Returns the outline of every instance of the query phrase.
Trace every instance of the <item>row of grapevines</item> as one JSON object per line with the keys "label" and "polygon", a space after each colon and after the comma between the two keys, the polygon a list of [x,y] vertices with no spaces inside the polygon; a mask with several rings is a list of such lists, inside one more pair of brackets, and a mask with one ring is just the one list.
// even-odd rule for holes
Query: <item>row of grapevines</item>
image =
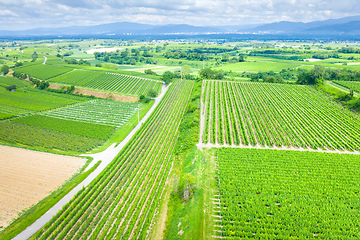
{"label": "row of grapevines", "polygon": [[38,239],[51,239],[55,238],[62,239],[120,239],[144,239],[151,221],[159,202],[167,176],[171,166],[171,156],[176,139],[178,128],[185,110],[191,91],[193,83],[189,81],[179,81],[172,85],[154,112],[141,129],[125,147],[118,156],[87,188],[82,191],[71,201],[47,224],[33,238]]}
{"label": "row of grapevines", "polygon": [[219,195],[219,210],[216,219],[221,219],[216,225],[218,237],[240,239],[307,239],[311,238],[328,239],[360,239],[360,208],[358,203],[359,195],[358,184],[360,180],[360,156],[351,154],[323,153],[303,151],[285,151],[262,149],[221,148],[217,152]]}
{"label": "row of grapevines", "polygon": [[87,101],[88,99],[77,96],[65,95],[42,91],[34,89],[19,89],[14,92],[10,92],[5,90],[1,91],[0,89],[0,113],[4,113],[9,115],[11,117],[34,112],[38,111],[42,111],[50,109],[68,105],[73,104],[78,102]]}
{"label": "row of grapevines", "polygon": [[205,107],[205,124],[210,126],[205,128],[203,142],[207,143],[210,138],[211,143],[235,145],[258,145],[271,147],[275,146],[298,147],[329,150],[360,150],[360,126],[359,117],[354,113],[333,102],[326,96],[312,87],[280,84],[209,81],[205,81],[204,102],[205,106],[210,104],[211,108]]}
{"label": "row of grapevines", "polygon": [[57,118],[87,122],[104,125],[115,126],[122,126],[137,112],[139,107],[141,107],[141,103],[125,102],[116,101],[108,100],[99,99],[91,101],[72,105],[68,107],[42,113],[42,115],[49,116]]}
{"label": "row of grapevines", "polygon": [[65,73],[71,71],[72,69],[71,67],[57,66],[51,65],[37,64],[33,64],[35,65],[31,65],[19,67],[14,69],[15,72],[19,72],[24,73],[33,77],[44,80],[48,80],[49,79]]}
{"label": "row of grapevines", "polygon": [[358,81],[334,81],[335,83],[350,89],[352,89],[357,92],[360,92],[360,82]]}
{"label": "row of grapevines", "polygon": [[92,138],[67,132],[63,132],[50,129],[45,129],[41,127],[33,126],[13,121],[0,121],[0,140],[3,141],[16,144],[19,143],[23,145],[32,146],[42,147],[48,149],[58,149],[66,151],[85,152],[90,150],[93,148],[103,144],[104,140],[96,138]]}
{"label": "row of grapevines", "polygon": [[49,80],[53,82],[57,82],[98,89],[122,93],[132,95],[146,95],[149,90],[154,89],[159,93],[163,82],[139,77],[115,73],[91,71],[79,70],[75,70],[70,72],[54,78]]}

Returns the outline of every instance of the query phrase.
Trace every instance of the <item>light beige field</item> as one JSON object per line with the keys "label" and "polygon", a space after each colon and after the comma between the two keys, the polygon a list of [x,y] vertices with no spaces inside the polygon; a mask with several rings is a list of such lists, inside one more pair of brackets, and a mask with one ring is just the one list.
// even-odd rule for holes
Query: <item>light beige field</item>
{"label": "light beige field", "polygon": [[10,222],[18,217],[19,213],[35,204],[47,196],[61,185],[74,174],[79,171],[86,161],[86,159],[40,152],[0,145],[0,226],[4,227],[8,226]]}

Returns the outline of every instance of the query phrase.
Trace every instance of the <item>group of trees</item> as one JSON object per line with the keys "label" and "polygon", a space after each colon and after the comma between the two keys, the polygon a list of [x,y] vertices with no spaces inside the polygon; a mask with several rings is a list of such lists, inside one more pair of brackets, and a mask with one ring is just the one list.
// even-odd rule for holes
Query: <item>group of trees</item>
{"label": "group of trees", "polygon": [[214,79],[221,80],[225,78],[225,74],[224,71],[220,70],[214,70],[210,68],[205,68],[201,70],[200,70],[199,74],[201,78],[206,79],[210,79],[208,80]]}
{"label": "group of trees", "polygon": [[96,52],[94,53],[95,57],[97,60],[111,63],[122,64],[127,64],[134,65],[139,62],[145,63],[148,64],[154,64],[158,63],[156,61],[152,59],[153,55],[153,54],[146,49],[146,50],[142,51],[138,49],[131,49],[131,51],[127,49],[123,51],[118,50],[114,52]]}
{"label": "group of trees", "polygon": [[316,65],[314,68],[309,71],[301,69],[297,70],[299,71],[297,83],[299,84],[306,85],[312,85],[319,84],[325,80],[334,81],[332,80],[347,81],[360,81],[360,71],[356,70],[349,69],[343,68],[345,69],[326,68],[322,66]]}
{"label": "group of trees", "polygon": [[79,59],[81,60],[71,59],[65,59],[65,62],[69,64],[82,65],[86,65],[91,66],[90,62],[86,61],[88,60]]}

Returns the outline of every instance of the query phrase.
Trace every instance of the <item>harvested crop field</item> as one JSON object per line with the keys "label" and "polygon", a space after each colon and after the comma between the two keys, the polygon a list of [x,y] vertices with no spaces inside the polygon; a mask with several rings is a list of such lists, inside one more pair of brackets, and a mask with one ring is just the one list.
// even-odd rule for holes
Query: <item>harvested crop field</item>
{"label": "harvested crop field", "polygon": [[12,220],[16,218],[20,212],[27,209],[47,196],[56,189],[77,172],[85,164],[86,159],[40,152],[5,146],[0,146],[0,164],[1,168],[0,181],[0,226],[7,227]]}

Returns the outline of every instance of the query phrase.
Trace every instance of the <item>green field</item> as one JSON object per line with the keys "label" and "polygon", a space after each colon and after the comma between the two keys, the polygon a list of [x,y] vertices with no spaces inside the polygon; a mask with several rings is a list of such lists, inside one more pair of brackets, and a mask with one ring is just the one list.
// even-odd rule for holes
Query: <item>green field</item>
{"label": "green field", "polygon": [[0,141],[6,143],[19,144],[22,146],[40,147],[44,149],[55,149],[64,151],[75,152],[84,152],[88,151],[97,146],[101,145],[105,140],[86,137],[70,133],[62,132],[57,131],[29,125],[18,122],[12,121],[0,121]]}
{"label": "green field", "polygon": [[170,87],[163,100],[133,139],[110,165],[87,188],[79,192],[73,200],[69,203],[42,229],[32,237],[35,239],[62,238],[66,236],[87,237],[95,239],[114,238],[144,239],[153,217],[156,212],[172,162],[172,152],[177,136],[178,128],[186,108],[193,84],[187,81],[179,81]]}
{"label": "green field", "polygon": [[3,118],[13,117],[24,114],[56,108],[88,100],[88,99],[76,96],[55,94],[56,93],[46,92],[31,88],[18,89],[14,92],[10,92],[4,89],[0,89],[0,114],[5,114],[8,116]]}
{"label": "green field", "polygon": [[74,68],[70,67],[65,67],[45,64],[36,64],[32,65],[15,68],[14,71],[24,73],[32,77],[34,77],[43,80],[47,80],[70,71]]}
{"label": "green field", "polygon": [[68,107],[50,111],[43,113],[44,116],[50,116],[55,118],[59,118],[69,120],[73,120],[90,123],[103,125],[114,126],[118,127],[124,124],[137,112],[139,107],[141,108],[142,104],[130,102],[120,102],[116,101],[108,100],[97,99],[97,100],[87,102],[74,105]]}
{"label": "green field", "polygon": [[12,121],[44,129],[48,129],[60,132],[69,133],[76,135],[105,140],[109,138],[109,137],[114,131],[115,127],[106,125],[98,124],[87,122],[82,122],[74,120],[56,118],[54,117],[50,117],[42,115],[33,115],[29,116],[15,119]]}
{"label": "green field", "polygon": [[334,81],[334,83],[335,83],[342,86],[347,88],[350,89],[351,89],[359,93],[360,93],[360,82],[358,81]]}
{"label": "green field", "polygon": [[286,62],[264,61],[248,61],[244,62],[235,63],[224,65],[220,67],[216,67],[215,69],[219,70],[219,69],[227,71],[243,72],[244,71],[256,72],[263,71],[270,71],[279,72],[283,69],[294,68],[298,67],[302,65],[302,63],[298,62],[292,62],[290,61]]}
{"label": "green field", "polygon": [[90,88],[109,91],[118,93],[138,96],[143,95],[147,95],[147,93],[150,89],[154,89],[159,93],[163,83],[164,82],[140,77],[108,72],[89,71],[83,70],[75,70],[60,76],[50,79],[51,82],[54,82],[70,84],[78,86],[84,86]]}
{"label": "green field", "polygon": [[204,123],[205,127],[202,140],[204,143],[253,146],[271,147],[276,146],[297,147],[319,149],[359,151],[360,147],[360,133],[359,116],[329,99],[326,95],[309,86],[303,86],[283,84],[210,81],[204,81],[204,108],[203,113],[205,117]]}
{"label": "green field", "polygon": [[320,153],[308,152],[249,149],[236,149],[224,148],[217,151],[219,197],[218,198],[218,209],[215,217],[217,228],[216,236],[233,239],[360,239],[360,234],[360,210],[358,202],[359,195],[360,167],[360,159],[358,155]]}

